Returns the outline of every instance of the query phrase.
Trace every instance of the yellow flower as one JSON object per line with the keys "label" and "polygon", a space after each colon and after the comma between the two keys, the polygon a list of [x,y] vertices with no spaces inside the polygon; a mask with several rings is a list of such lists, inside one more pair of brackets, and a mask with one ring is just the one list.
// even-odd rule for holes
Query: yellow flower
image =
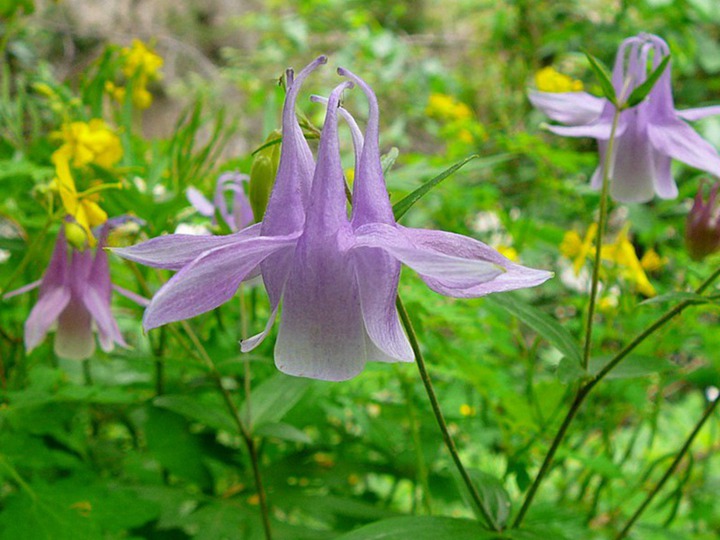
{"label": "yellow flower", "polygon": [[92,119],[89,123],[81,122],[65,123],[57,134],[63,141],[62,146],[53,153],[53,160],[56,164],[61,158],[69,162],[71,161],[73,166],[80,167],[93,163],[106,168],[112,167],[122,158],[123,152],[119,138],[102,119]]}
{"label": "yellow flower", "polygon": [[439,93],[432,93],[429,97],[425,113],[429,116],[436,117],[441,119],[452,120],[466,120],[471,118],[472,112],[467,105],[457,100],[451,96]]}
{"label": "yellow flower", "polygon": [[618,305],[618,300],[616,296],[604,296],[598,300],[598,309],[601,313],[608,314],[614,312]]}
{"label": "yellow flower", "polygon": [[549,66],[542,69],[535,74],[535,83],[538,90],[545,92],[559,93],[570,92],[576,92],[584,90],[582,81],[573,79],[570,77],[557,71],[552,67]]}
{"label": "yellow flower", "polygon": [[518,262],[519,258],[518,253],[516,249],[510,246],[498,245],[495,249],[502,255],[514,262]]}
{"label": "yellow flower", "polygon": [[638,291],[646,297],[651,297],[657,295],[656,291],[648,279],[634,248],[628,237],[629,225],[626,225],[618,234],[613,244],[603,245],[601,252],[601,257],[605,260],[615,263],[621,270],[621,274],[623,278],[634,283]]}
{"label": "yellow flower", "polygon": [[161,77],[159,71],[163,64],[163,58],[158,55],[141,41],[137,39],[133,39],[131,47],[124,47],[121,52],[124,61],[123,72],[127,78],[131,78],[136,75],[144,76],[150,79]]}
{"label": "yellow flower", "polygon": [[566,232],[560,246],[560,251],[562,255],[569,259],[573,260],[573,267],[575,275],[579,275],[587,257],[594,255],[595,252],[593,244],[597,230],[597,224],[592,224],[588,229],[584,239],[581,239],[578,233],[574,231],[570,231]]}
{"label": "yellow flower", "polygon": [[654,272],[661,269],[669,260],[665,257],[661,258],[657,252],[652,249],[648,249],[644,254],[640,261],[642,267],[645,271],[650,272]]}
{"label": "yellow flower", "polygon": [[475,414],[475,408],[467,404],[462,404],[459,410],[461,415],[465,417],[474,416]]}
{"label": "yellow flower", "polygon": [[[161,78],[160,68],[163,64],[163,59],[139,40],[135,39],[130,47],[122,48],[121,53],[123,64],[122,72],[127,79],[133,79],[132,100],[134,105],[140,109],[147,109],[152,102],[152,94],[147,90],[148,82]],[[126,94],[125,89],[110,83],[106,85],[106,90],[119,102],[124,101]]]}
{"label": "yellow flower", "polygon": [[77,192],[70,170],[68,159],[66,155],[56,153],[53,157],[55,164],[57,177],[52,181],[59,192],[65,212],[73,217],[78,225],[83,229],[90,247],[96,246],[96,240],[93,235],[91,229],[107,221],[108,215],[99,205],[88,196]]}

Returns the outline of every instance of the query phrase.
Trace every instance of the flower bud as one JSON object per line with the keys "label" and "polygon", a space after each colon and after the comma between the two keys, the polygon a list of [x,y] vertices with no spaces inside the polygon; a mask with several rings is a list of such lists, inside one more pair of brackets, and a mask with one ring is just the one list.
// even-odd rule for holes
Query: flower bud
{"label": "flower bud", "polygon": [[718,206],[716,203],[720,182],[713,184],[706,202],[703,197],[704,181],[700,186],[687,219],[685,236],[687,249],[692,259],[699,261],[720,249],[720,219]]}
{"label": "flower bud", "polygon": [[[281,144],[275,143],[267,146],[255,154],[252,164],[250,173],[249,190],[249,198],[253,213],[256,222],[262,221],[269,198],[274,184],[280,158]],[[266,140],[265,144],[275,141],[281,137],[281,133],[276,130],[271,133]]]}
{"label": "flower bud", "polygon": [[65,234],[67,242],[76,249],[83,250],[87,247],[88,241],[88,237],[84,229],[76,222],[68,221],[65,224]]}

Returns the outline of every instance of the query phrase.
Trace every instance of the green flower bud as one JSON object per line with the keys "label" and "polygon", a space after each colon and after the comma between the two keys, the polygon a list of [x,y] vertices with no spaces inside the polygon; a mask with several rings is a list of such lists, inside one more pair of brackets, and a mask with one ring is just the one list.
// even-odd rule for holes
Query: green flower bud
{"label": "green flower bud", "polygon": [[250,173],[249,190],[249,198],[253,213],[256,222],[262,221],[269,198],[274,184],[280,158],[281,144],[278,142],[268,144],[274,141],[278,141],[281,137],[281,131],[275,130],[269,135],[264,144],[267,145],[255,154],[252,164]]}

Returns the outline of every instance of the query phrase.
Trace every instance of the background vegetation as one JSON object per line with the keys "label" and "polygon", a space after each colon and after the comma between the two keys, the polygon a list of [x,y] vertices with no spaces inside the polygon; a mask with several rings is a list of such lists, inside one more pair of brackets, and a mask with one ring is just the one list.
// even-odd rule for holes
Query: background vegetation
{"label": "background vegetation", "polygon": [[[129,244],[186,226],[211,225],[188,204],[184,191],[192,185],[210,196],[219,173],[251,170],[252,154],[278,125],[284,91],[275,83],[287,66],[301,67],[321,52],[367,79],[380,99],[383,150],[400,150],[387,181],[394,202],[464,157],[479,155],[414,206],[402,222],[468,234],[518,258],[525,265],[555,271],[555,278],[538,289],[494,299],[452,300],[429,292],[412,272],[403,273],[400,291],[417,331],[440,401],[461,454],[498,521],[511,522],[572,399],[579,377],[543,324],[549,320],[580,341],[590,262],[562,245],[572,231],[584,238],[600,199],[587,183],[598,161],[593,140],[565,140],[542,131],[543,116],[532,109],[525,95],[540,68],[552,66],[599,94],[582,48],[610,64],[621,39],[643,31],[662,35],[672,49],[675,99],[678,108],[720,103],[720,6],[712,0],[558,1],[543,0],[402,2],[322,0],[208,3],[57,1],[0,1],[0,290],[4,292],[41,278],[61,223],[52,219],[53,154],[62,143],[56,134],[66,122],[103,118],[118,134],[124,157],[114,166],[89,168],[88,176],[123,187],[102,192],[100,202],[110,216],[135,215],[143,222],[124,226],[111,242]],[[348,383],[327,383],[280,375],[272,363],[273,338],[244,359],[237,340],[262,330],[269,311],[261,287],[244,287],[236,300],[209,314],[143,335],[140,306],[116,296],[112,307],[129,346],[80,362],[56,358],[50,338],[28,356],[23,345],[23,324],[36,299],[35,293],[4,300],[0,308],[0,539],[248,539],[264,537],[248,452],[217,387],[216,376],[251,422],[277,539],[479,538],[471,507],[443,444],[415,366],[376,364]],[[639,348],[590,397],[578,415],[521,531],[506,538],[612,538],[659,480],[720,385],[718,306],[708,303],[688,309]],[[639,260],[650,251],[658,256],[643,268],[660,300],[650,304],[635,274],[616,261],[605,267],[592,359],[605,361],[682,297],[667,294],[692,289],[716,268],[717,260],[691,261],[683,242],[685,219],[703,174],[676,163],[679,199],[612,207],[608,242],[613,243],[625,226]],[[637,539],[713,539],[720,529],[719,421],[713,417],[633,531]],[[172,275],[110,258],[113,282],[147,297]],[[164,60],[159,76],[144,82],[122,70],[133,37],[148,43]],[[324,110],[307,99],[312,91],[326,94],[336,76],[325,68],[309,85],[298,107],[318,126]],[[113,98],[108,82],[131,93],[146,82],[149,106]],[[720,146],[720,121],[712,117],[694,125],[716,147]],[[192,341],[197,336],[218,369],[209,369]],[[349,92],[345,105],[363,117],[365,104]],[[453,521],[406,518],[430,515],[457,518]]]}

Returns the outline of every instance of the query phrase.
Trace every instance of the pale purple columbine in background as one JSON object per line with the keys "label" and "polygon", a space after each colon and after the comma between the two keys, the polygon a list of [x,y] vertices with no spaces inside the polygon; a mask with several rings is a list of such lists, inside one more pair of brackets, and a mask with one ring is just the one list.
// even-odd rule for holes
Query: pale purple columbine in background
{"label": "pale purple columbine in background", "polygon": [[139,303],[146,305],[148,301],[111,283],[107,254],[102,248],[106,235],[106,229],[102,233],[97,249],[78,250],[69,245],[65,238],[64,229],[60,230],[49,265],[41,279],[4,296],[8,298],[40,287],[38,300],[25,323],[24,336],[25,346],[28,353],[38,346],[50,330],[55,330],[54,349],[58,357],[79,360],[89,358],[95,352],[95,339],[92,332],[97,332],[101,348],[107,352],[112,351],[115,344],[127,348],[111,310],[111,293],[113,289]]}
{"label": "pale purple columbine in background", "polygon": [[[268,333],[282,299],[283,309],[275,351],[275,363],[282,372],[336,382],[358,375],[367,361],[413,361],[413,353],[401,326],[395,306],[401,262],[415,269],[433,290],[453,297],[477,297],[490,293],[539,285],[552,275],[548,272],[518,266],[481,242],[460,235],[438,231],[402,227],[395,222],[381,167],[378,134],[378,107],[374,93],[362,80],[342,68],[339,73],[353,80],[338,85],[329,96],[316,165],[295,116],[295,103],[301,84],[308,74],[326,59],[321,56],[290,82],[283,112],[283,143],[278,173],[264,219],[256,236],[239,233],[222,238],[208,239],[162,237],[131,248],[116,250],[119,255],[146,264],[171,268],[186,260],[180,271],[158,291],[147,310],[143,324],[148,329],[211,310],[231,298],[240,284],[259,267],[270,298],[272,313],[264,332],[243,342],[242,351],[252,350]],[[348,217],[338,136],[338,110],[352,127],[356,158],[352,216]],[[338,107],[342,92],[355,82],[364,90],[371,108],[364,139],[349,113]]]}
{"label": "pale purple columbine in background", "polygon": [[[246,175],[235,172],[229,172],[218,176],[213,201],[209,201],[198,189],[191,187],[187,189],[186,194],[188,200],[200,214],[211,219],[215,224],[216,218],[216,213],[220,215],[230,230],[236,232],[252,224],[254,220],[252,209],[244,188],[250,178]],[[229,193],[232,205],[227,201]]]}
{"label": "pale purple columbine in background", "polygon": [[716,182],[710,189],[707,200],[704,200],[703,194],[704,182],[701,182],[692,207],[687,217],[685,236],[687,249],[690,255],[694,260],[702,260],[707,256],[720,250],[720,206],[717,199],[720,188],[720,182]]}
{"label": "pale purple columbine in background", "polygon": [[[645,100],[638,105],[622,112],[618,123],[612,161],[610,165],[610,194],[616,200],[622,202],[648,202],[655,195],[664,199],[677,198],[678,190],[671,172],[671,160],[675,159],[720,177],[720,154],[685,122],[720,113],[720,106],[697,108],[679,111],[674,108],[671,84],[670,63],[663,73]],[[583,92],[554,93],[530,91],[530,101],[551,118],[568,126],[548,126],[549,130],[561,136],[596,138],[599,146],[600,163],[592,178],[592,186],[598,190],[602,184],[603,166],[614,114],[614,105],[606,99],[602,99]],[[618,50],[612,75],[612,84],[621,103],[637,87],[647,79],[649,73],[648,62],[655,69],[670,52],[667,43],[659,37],[649,34],[641,34],[623,41]]]}

